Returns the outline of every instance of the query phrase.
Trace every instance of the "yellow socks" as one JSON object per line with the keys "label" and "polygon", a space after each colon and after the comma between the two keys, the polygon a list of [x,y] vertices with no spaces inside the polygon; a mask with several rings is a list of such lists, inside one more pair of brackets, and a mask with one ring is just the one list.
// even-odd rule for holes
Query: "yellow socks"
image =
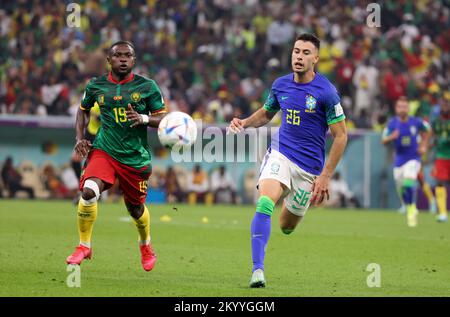
{"label": "yellow socks", "polygon": [[415,204],[408,204],[410,205],[406,205],[406,207],[407,213],[412,215],[413,214],[419,213],[418,212],[417,208]]}
{"label": "yellow socks", "polygon": [[447,196],[446,187],[444,186],[439,186],[435,188],[436,194],[436,199],[438,207],[439,215],[445,217],[447,217],[447,206],[446,208]]}
{"label": "yellow socks", "polygon": [[408,204],[407,206],[406,204],[407,218],[407,222],[409,227],[416,227],[418,223],[418,218],[417,220],[418,212],[417,208],[415,204]]}
{"label": "yellow socks", "polygon": [[80,244],[87,247],[91,248],[91,239],[93,228],[93,224],[97,217],[97,202],[90,202],[86,201],[82,198],[80,198],[78,206],[78,211],[77,215],[78,219],[78,228],[80,240]]}
{"label": "yellow socks", "polygon": [[425,183],[422,188],[428,200],[429,204],[433,204],[432,203],[434,199],[434,196],[431,188],[429,184],[427,183]]}
{"label": "yellow socks", "polygon": [[132,218],[138,230],[139,234],[139,243],[142,245],[151,243],[150,242],[150,214],[146,206],[144,204],[144,211],[140,218],[136,220],[136,219]]}

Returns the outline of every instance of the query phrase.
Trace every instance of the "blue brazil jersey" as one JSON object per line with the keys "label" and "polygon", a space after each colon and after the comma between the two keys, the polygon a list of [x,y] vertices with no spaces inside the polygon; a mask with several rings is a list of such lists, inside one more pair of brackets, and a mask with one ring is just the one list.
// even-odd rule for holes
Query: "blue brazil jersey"
{"label": "blue brazil jersey", "polygon": [[264,105],[264,109],[271,112],[282,111],[282,123],[277,133],[273,136],[270,149],[277,150],[302,169],[314,175],[320,175],[324,165],[326,135],[329,125],[342,121],[345,117],[336,88],[327,78],[316,72],[314,79],[308,83],[295,83],[293,73],[275,79],[271,91]]}
{"label": "blue brazil jersey", "polygon": [[426,122],[419,118],[409,116],[407,121],[403,122],[397,117],[393,117],[388,123],[383,132],[383,137],[390,135],[395,130],[399,130],[399,137],[393,141],[395,152],[394,166],[398,167],[411,160],[421,160],[420,155],[417,150],[418,150],[420,131],[430,131],[430,125]]}

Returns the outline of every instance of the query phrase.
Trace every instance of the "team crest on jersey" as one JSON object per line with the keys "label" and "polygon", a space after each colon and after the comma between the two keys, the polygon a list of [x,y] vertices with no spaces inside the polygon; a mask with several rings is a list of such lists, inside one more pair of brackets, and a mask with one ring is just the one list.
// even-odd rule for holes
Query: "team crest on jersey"
{"label": "team crest on jersey", "polygon": [[100,106],[104,105],[105,104],[104,99],[104,95],[102,94],[97,97],[97,102],[99,105]]}
{"label": "team crest on jersey", "polygon": [[417,131],[416,127],[415,126],[411,126],[410,128],[410,132],[412,135],[416,135]]}
{"label": "team crest on jersey", "polygon": [[278,173],[280,168],[280,164],[276,163],[272,163],[271,167],[271,171],[274,173]]}
{"label": "team crest on jersey", "polygon": [[310,113],[315,113],[315,109],[317,104],[317,100],[312,96],[308,94],[309,95],[306,95],[305,105],[307,109],[304,111]]}
{"label": "team crest on jersey", "polygon": [[134,102],[139,102],[141,100],[141,96],[139,92],[133,92],[131,95],[131,100]]}

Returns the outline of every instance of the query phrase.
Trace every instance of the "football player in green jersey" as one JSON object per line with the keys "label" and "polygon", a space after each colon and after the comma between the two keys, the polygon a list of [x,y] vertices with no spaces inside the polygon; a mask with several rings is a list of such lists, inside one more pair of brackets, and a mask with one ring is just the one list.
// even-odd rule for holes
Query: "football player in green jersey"
{"label": "football player in green jersey", "polygon": [[[91,258],[92,254],[91,238],[94,222],[97,216],[97,201],[102,191],[106,190],[112,186],[117,178],[124,195],[124,199],[127,209],[135,223],[139,233],[139,245],[141,253],[141,260],[144,270],[149,271],[155,266],[156,256],[150,243],[150,215],[145,203],[147,191],[147,182],[151,172],[151,155],[147,138],[147,126],[157,127],[165,114],[166,109],[161,92],[155,81],[133,73],[136,58],[133,45],[125,41],[120,41],[115,43],[110,47],[107,58],[111,71],[103,76],[91,79],[87,85],[76,119],[76,139],[75,152],[82,157],[87,157],[80,181],[80,189],[82,193],[78,206],[78,226],[80,241],[74,252],[65,260],[69,264],[79,264],[86,258]],[[101,126],[93,143],[85,139],[84,133],[89,121],[89,112],[96,102],[100,108]]]}
{"label": "football player in green jersey", "polygon": [[444,97],[441,105],[439,117],[432,124],[433,133],[435,138],[436,158],[433,171],[432,173],[437,182],[437,185],[435,189],[439,214],[437,220],[439,222],[448,222],[447,201],[447,187],[450,183],[450,97],[448,93],[446,98]]}

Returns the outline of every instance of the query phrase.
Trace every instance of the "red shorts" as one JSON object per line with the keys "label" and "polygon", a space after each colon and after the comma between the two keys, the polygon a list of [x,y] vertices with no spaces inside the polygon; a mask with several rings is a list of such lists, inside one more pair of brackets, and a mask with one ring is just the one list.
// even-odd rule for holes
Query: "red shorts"
{"label": "red shorts", "polygon": [[450,181],[450,159],[436,159],[435,161],[434,168],[432,172],[432,174],[437,180],[442,181]]}
{"label": "red shorts", "polygon": [[148,179],[151,174],[148,167],[146,166],[139,170],[121,163],[114,159],[104,151],[95,149],[90,152],[90,153],[84,165],[79,187],[82,190],[85,180],[92,178],[97,178],[101,180],[105,183],[105,189],[109,189],[114,184],[116,177],[119,181],[119,186],[123,193],[125,201],[136,206],[142,204],[146,201]]}

